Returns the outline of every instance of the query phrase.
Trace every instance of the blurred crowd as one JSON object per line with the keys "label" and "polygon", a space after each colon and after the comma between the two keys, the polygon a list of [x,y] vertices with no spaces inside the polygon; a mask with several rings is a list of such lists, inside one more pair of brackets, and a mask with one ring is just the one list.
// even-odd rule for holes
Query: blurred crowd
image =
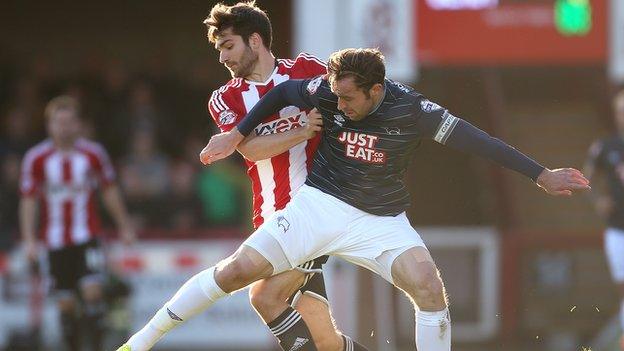
{"label": "blurred crowd", "polygon": [[149,236],[152,231],[172,236],[203,232],[212,228],[237,228],[233,232],[244,234],[251,217],[249,188],[241,158],[233,158],[210,167],[203,167],[198,160],[199,152],[215,130],[206,108],[207,96],[223,82],[210,78],[210,68],[198,66],[187,80],[167,69],[167,65],[157,58],[150,59],[142,68],[131,70],[121,61],[90,58],[72,73],[58,73],[50,60],[40,57],[27,64],[16,63],[0,65],[0,215],[0,248],[7,249],[19,238],[17,208],[19,201],[18,183],[21,160],[26,150],[46,137],[43,108],[50,99],[61,94],[69,94],[81,102],[85,136],[102,143],[110,155],[117,171],[117,176],[135,226],[142,235]]}

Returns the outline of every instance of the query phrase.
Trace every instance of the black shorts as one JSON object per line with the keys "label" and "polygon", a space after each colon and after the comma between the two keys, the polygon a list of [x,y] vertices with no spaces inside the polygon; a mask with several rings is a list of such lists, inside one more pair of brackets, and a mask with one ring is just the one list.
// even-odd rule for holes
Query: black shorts
{"label": "black shorts", "polygon": [[86,243],[71,246],[56,250],[51,250],[48,254],[50,274],[53,281],[53,288],[57,290],[78,290],[81,279],[85,277],[101,273],[103,268],[103,256],[99,244],[96,240],[92,240]]}
{"label": "black shorts", "polygon": [[326,289],[322,272],[323,265],[327,262],[329,256],[321,256],[321,257],[305,263],[298,268],[303,268],[307,271],[305,280],[302,286],[288,299],[288,303],[292,304],[299,294],[305,294],[316,298],[328,304],[328,301]]}

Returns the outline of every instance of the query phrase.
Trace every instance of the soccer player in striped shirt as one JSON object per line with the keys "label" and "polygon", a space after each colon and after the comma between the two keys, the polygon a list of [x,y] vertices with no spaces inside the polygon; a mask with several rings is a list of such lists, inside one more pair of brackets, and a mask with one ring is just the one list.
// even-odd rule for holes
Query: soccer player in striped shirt
{"label": "soccer player in striped shirt", "polygon": [[21,199],[19,208],[20,228],[28,257],[35,264],[38,256],[37,213],[39,209],[39,230],[48,252],[50,272],[56,294],[64,340],[71,351],[82,350],[80,340],[83,335],[94,350],[102,350],[104,306],[101,276],[103,262],[97,239],[101,229],[97,211],[95,191],[100,187],[104,204],[118,227],[121,238],[126,242],[132,242],[135,236],[115,181],[115,172],[106,151],[101,145],[80,137],[80,114],[78,102],[70,96],[60,96],[50,101],[45,110],[49,138],[32,147],[26,154],[22,162],[20,185]]}
{"label": "soccer player in striped shirt", "polygon": [[[326,72],[325,64],[314,56],[303,53],[292,59],[276,59],[271,51],[272,31],[270,22],[265,13],[251,2],[230,6],[216,4],[205,22],[208,28],[208,37],[219,52],[219,61],[227,67],[233,78],[211,94],[208,105],[210,114],[221,131],[230,131],[265,94],[276,86],[290,79],[310,78]],[[277,211],[282,210],[304,183],[319,141],[320,115],[294,107],[287,107],[267,117],[238,149],[245,159],[253,191],[253,223],[256,228]],[[303,264],[295,269],[254,284],[250,290],[251,303],[278,340],[282,350],[360,351],[366,349],[338,331],[332,322],[322,274],[322,266],[327,256]],[[187,319],[190,315],[187,307],[193,304],[192,294],[186,299],[172,299],[159,311],[148,325],[130,338],[126,346],[133,351],[142,351],[151,347],[171,325]],[[201,283],[201,279],[194,278],[181,289],[191,292]]]}

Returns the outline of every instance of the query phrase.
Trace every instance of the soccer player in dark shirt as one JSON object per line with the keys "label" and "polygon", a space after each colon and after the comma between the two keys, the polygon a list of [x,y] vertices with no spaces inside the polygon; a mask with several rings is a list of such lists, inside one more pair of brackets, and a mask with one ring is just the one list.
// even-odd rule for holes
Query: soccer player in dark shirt
{"label": "soccer player in dark shirt", "polygon": [[[617,286],[621,297],[620,314],[621,327],[624,331],[624,89],[615,94],[613,101],[616,129],[616,134],[597,141],[592,144],[585,167],[585,172],[589,178],[602,177],[606,180],[607,187],[602,191],[594,190],[590,194],[599,215],[607,220],[607,228],[604,233],[604,247],[613,280]],[[621,347],[624,351],[624,336],[621,340]]]}
{"label": "soccer player in dark shirt", "polygon": [[[274,88],[261,99],[238,126],[231,131],[215,136],[200,155],[202,162],[208,164],[231,154],[247,133],[268,114],[288,105],[316,107],[323,116],[322,140],[306,183],[283,210],[278,211],[253,233],[233,255],[201,273],[202,288],[200,293],[181,289],[171,302],[184,299],[194,304],[186,309],[185,320],[211,305],[218,299],[255,281],[290,269],[312,258],[324,255],[334,255],[371,270],[406,292],[418,307],[416,344],[419,351],[450,351],[450,321],[443,285],[434,262],[419,235],[411,226],[405,215],[405,207],[409,204],[402,178],[414,148],[421,138],[431,138],[441,143],[484,156],[531,178],[551,195],[571,195],[574,191],[589,189],[588,182],[579,171],[571,169],[549,170],[501,141],[490,136],[404,86],[385,79],[385,68],[381,52],[373,49],[348,49],[332,54],[328,64],[328,75],[306,80],[290,80]],[[180,323],[172,321],[167,325],[158,325],[169,330]]]}

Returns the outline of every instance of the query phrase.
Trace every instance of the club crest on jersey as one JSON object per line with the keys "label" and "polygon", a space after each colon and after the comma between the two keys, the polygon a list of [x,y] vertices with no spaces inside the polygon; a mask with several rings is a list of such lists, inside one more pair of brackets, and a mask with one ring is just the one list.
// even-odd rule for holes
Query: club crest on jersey
{"label": "club crest on jersey", "polygon": [[226,125],[234,123],[237,117],[237,114],[233,111],[228,109],[223,111],[219,114],[219,123],[222,125]]}
{"label": "club crest on jersey", "polygon": [[290,224],[287,219],[283,216],[279,216],[277,219],[277,226],[282,229],[285,234],[289,229],[290,227]]}
{"label": "club crest on jersey", "polygon": [[314,79],[309,82],[306,89],[310,95],[314,95],[318,88],[322,82],[322,76],[320,76]]}
{"label": "club crest on jersey", "polygon": [[334,114],[333,116],[334,118],[334,122],[340,126],[343,127],[346,120],[345,119],[342,115],[338,114]]}
{"label": "club crest on jersey", "polygon": [[401,132],[399,128],[397,127],[384,127],[385,131],[386,129],[387,134],[392,135],[400,135]]}
{"label": "club crest on jersey", "polygon": [[379,139],[378,136],[354,132],[342,132],[338,137],[338,141],[345,144],[345,155],[350,158],[369,163],[378,164],[382,164],[386,162],[386,156],[385,152],[379,151],[374,148]]}
{"label": "club crest on jersey", "polygon": [[439,105],[429,100],[425,99],[420,101],[421,108],[424,112],[429,113],[438,110],[442,109],[443,108]]}

